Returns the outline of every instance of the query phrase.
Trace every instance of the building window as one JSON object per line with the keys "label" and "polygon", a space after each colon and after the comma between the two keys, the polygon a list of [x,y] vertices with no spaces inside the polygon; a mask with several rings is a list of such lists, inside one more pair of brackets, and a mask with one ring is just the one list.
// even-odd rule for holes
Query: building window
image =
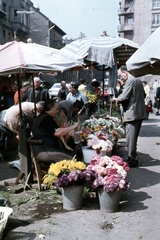
{"label": "building window", "polygon": [[11,12],[11,8],[9,6],[9,14],[8,12],[9,17],[9,21],[13,20],[12,19]]}
{"label": "building window", "polygon": [[3,28],[3,43],[7,42],[6,41],[6,32]]}
{"label": "building window", "polygon": [[152,26],[157,26],[158,25],[159,27],[160,23],[160,14],[152,14]]}
{"label": "building window", "polygon": [[133,17],[129,17],[125,19],[125,25],[133,25]]}
{"label": "building window", "polygon": [[28,28],[29,26],[29,17],[30,16],[26,15],[25,24]]}
{"label": "building window", "polygon": [[12,32],[8,32],[8,41],[11,41],[12,40],[11,33]]}
{"label": "building window", "polygon": [[14,10],[14,17],[17,17],[17,10]]}
{"label": "building window", "polygon": [[125,7],[129,7],[134,5],[134,1],[132,0],[126,0],[125,3]]}
{"label": "building window", "polygon": [[160,8],[160,0],[152,0],[152,7],[153,9]]}
{"label": "building window", "polygon": [[6,4],[4,2],[2,5],[2,9],[5,13],[6,11]]}

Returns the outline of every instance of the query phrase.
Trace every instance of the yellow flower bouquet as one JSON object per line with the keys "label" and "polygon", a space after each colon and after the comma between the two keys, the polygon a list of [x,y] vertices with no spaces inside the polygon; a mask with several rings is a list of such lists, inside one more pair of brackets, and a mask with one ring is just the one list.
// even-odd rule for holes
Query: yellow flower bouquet
{"label": "yellow flower bouquet", "polygon": [[68,160],[63,160],[59,162],[51,164],[48,171],[48,174],[45,175],[43,179],[43,183],[49,187],[55,185],[59,188],[61,187],[75,185],[79,185],[89,182],[93,179],[94,175],[95,174],[91,171],[86,169],[86,165],[82,162],[80,161],[76,161],[75,157],[72,158],[74,159]]}

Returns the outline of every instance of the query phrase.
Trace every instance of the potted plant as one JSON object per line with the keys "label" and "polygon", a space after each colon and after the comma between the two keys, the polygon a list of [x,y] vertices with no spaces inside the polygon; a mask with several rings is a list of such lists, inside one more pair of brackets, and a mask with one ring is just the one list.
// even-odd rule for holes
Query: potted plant
{"label": "potted plant", "polygon": [[78,161],[77,162],[74,156],[73,159],[69,160],[63,160],[59,162],[51,164],[47,174],[45,175],[43,179],[43,183],[49,187],[53,185],[54,185],[58,188],[62,188],[62,192],[63,208],[69,210],[76,210],[81,208],[82,204],[83,191],[84,187],[91,183],[94,179],[95,173],[89,169],[86,169],[86,165],[82,162]]}
{"label": "potted plant", "polygon": [[127,180],[126,178],[129,171],[129,167],[127,163],[123,161],[123,159],[118,156],[113,155],[115,156],[110,157],[106,156],[102,157],[94,157],[91,161],[91,162],[87,167],[88,170],[92,170],[96,175],[96,176],[92,184],[93,189],[99,190],[98,191],[98,193],[100,205],[100,209],[104,209],[108,211],[109,212],[113,212],[118,210],[119,202],[121,197],[122,191],[126,190],[129,188],[130,184]]}

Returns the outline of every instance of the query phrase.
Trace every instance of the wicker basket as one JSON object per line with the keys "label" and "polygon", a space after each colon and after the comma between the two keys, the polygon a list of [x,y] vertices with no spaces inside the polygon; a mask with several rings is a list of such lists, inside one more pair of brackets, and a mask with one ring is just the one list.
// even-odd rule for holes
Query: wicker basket
{"label": "wicker basket", "polygon": [[13,210],[12,208],[6,207],[0,207],[0,240],[2,239],[3,232],[6,226],[9,216],[12,214]]}

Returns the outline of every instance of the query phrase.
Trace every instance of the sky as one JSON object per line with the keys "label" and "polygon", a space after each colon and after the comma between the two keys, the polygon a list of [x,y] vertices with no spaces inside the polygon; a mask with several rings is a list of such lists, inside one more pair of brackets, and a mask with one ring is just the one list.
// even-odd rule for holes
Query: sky
{"label": "sky", "polygon": [[66,33],[65,38],[77,38],[81,32],[87,37],[91,37],[100,36],[105,30],[109,36],[114,37],[118,36],[117,30],[118,26],[118,8],[119,0],[32,0],[34,7],[39,7],[41,12]]}

